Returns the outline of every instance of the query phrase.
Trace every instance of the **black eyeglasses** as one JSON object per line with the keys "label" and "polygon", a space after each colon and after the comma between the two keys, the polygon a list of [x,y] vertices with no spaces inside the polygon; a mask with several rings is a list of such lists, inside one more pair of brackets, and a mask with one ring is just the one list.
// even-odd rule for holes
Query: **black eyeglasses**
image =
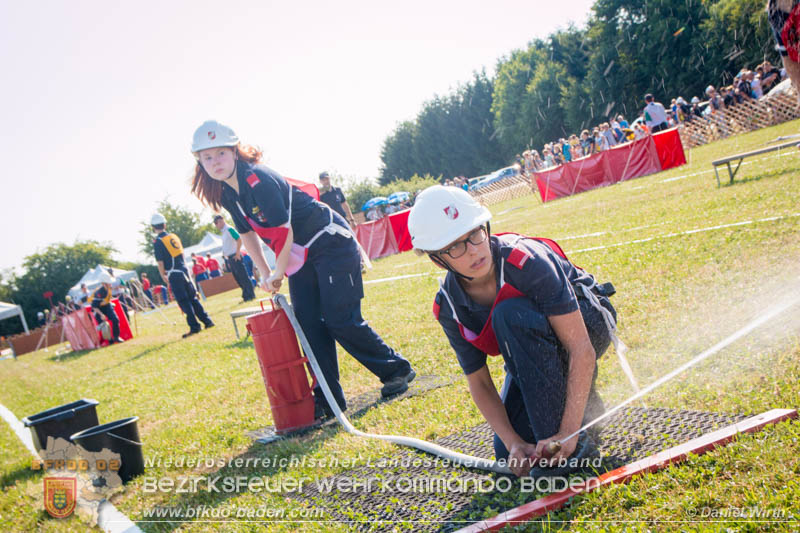
{"label": "black eyeglasses", "polygon": [[464,255],[467,250],[467,242],[468,242],[476,246],[484,242],[488,236],[485,228],[482,226],[472,231],[467,237],[467,238],[456,242],[447,248],[439,252],[447,255],[454,259],[456,259]]}

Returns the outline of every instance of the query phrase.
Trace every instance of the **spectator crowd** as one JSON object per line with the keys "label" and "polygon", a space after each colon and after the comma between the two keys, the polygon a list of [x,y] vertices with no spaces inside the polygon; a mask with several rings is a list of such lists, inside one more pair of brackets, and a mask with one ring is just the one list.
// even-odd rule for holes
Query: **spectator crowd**
{"label": "spectator crowd", "polygon": [[[607,150],[619,144],[640,139],[651,133],[693,121],[705,121],[715,124],[722,137],[729,135],[725,110],[747,101],[760,99],[787,77],[786,71],[773,66],[769,61],[765,61],[752,70],[742,69],[734,78],[731,84],[718,88],[708,85],[702,99],[696,95],[688,102],[681,96],[672,99],[668,109],[649,94],[645,96],[645,106],[637,119],[630,124],[621,113],[594,127],[544,145],[541,150],[529,149],[515,156],[514,162],[525,176]],[[444,184],[458,186],[457,177]]]}

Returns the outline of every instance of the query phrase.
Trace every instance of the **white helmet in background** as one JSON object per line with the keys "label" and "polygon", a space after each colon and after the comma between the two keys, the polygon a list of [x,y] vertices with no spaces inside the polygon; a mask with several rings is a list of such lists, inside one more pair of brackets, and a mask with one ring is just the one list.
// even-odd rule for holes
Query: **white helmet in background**
{"label": "white helmet in background", "polygon": [[196,156],[198,152],[206,149],[220,147],[232,147],[239,144],[239,139],[233,129],[217,122],[218,121],[210,120],[203,123],[194,133],[191,150]]}
{"label": "white helmet in background", "polygon": [[166,224],[166,220],[164,216],[162,214],[158,213],[154,213],[151,218],[150,224],[153,226],[164,224]]}
{"label": "white helmet in background", "polygon": [[109,341],[111,340],[111,330],[107,321],[101,321],[101,323],[97,325],[97,331],[99,331],[104,340]]}
{"label": "white helmet in background", "polygon": [[443,248],[471,230],[482,225],[491,219],[491,213],[487,208],[481,205],[471,196],[461,188],[437,185],[424,190],[418,196],[408,218],[408,227],[413,247],[418,250],[425,251],[435,251]]}

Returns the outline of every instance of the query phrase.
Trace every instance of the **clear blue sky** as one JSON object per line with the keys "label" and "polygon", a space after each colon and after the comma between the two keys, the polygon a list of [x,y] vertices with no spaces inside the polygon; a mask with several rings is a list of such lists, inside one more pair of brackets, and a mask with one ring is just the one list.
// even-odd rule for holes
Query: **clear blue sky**
{"label": "clear blue sky", "polygon": [[572,21],[582,26],[587,19],[592,0],[536,1],[443,1],[233,2],[176,1],[152,2],[49,1],[0,3],[1,118],[3,214],[8,222],[3,232],[0,268],[20,267],[23,257],[56,242],[72,243],[76,238],[111,241],[118,250],[117,259],[143,261],[138,251],[139,228],[161,198],[199,211],[200,204],[188,191],[188,179],[194,163],[189,150],[192,132],[204,120],[214,118],[235,128],[242,141],[263,147],[267,164],[285,175],[311,181],[324,169],[345,177],[376,177],[380,146],[398,122],[413,118],[423,103],[435,94],[444,94],[484,67],[491,75],[498,58]]}

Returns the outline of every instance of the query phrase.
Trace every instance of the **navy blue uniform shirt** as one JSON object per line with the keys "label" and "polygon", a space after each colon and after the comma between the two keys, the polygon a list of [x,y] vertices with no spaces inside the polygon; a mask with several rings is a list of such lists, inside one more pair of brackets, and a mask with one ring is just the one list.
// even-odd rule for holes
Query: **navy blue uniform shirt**
{"label": "navy blue uniform shirt", "polygon": [[348,219],[342,206],[342,205],[346,200],[344,195],[341,189],[336,187],[331,187],[330,190],[320,195],[320,201],[328,205],[332,209],[338,213],[344,218]]}
{"label": "navy blue uniform shirt", "polygon": [[[278,227],[285,224],[289,219],[289,195],[291,190],[292,200],[291,226],[294,236],[294,242],[302,246],[331,221],[330,209],[296,187],[291,186],[284,178],[274,171],[263,165],[237,161],[237,172],[239,195],[228,185],[223,182],[221,204],[230,214],[238,232],[243,234],[253,230],[237,206],[237,201],[248,216],[264,227]],[[256,175],[258,181],[254,187],[247,180],[252,174]]]}
{"label": "navy blue uniform shirt", "polygon": [[[529,297],[544,316],[563,315],[579,309],[573,285],[578,283],[590,286],[594,284],[592,276],[572,264],[555,253],[548,245],[532,239],[522,238],[515,235],[491,236],[490,243],[495,268],[497,285],[499,290],[501,257],[503,261],[504,281]],[[470,374],[485,366],[487,356],[463,338],[453,317],[450,305],[439,290],[435,300],[440,307],[438,319],[452,347],[465,374]],[[468,296],[453,273],[447,272],[443,285],[455,307],[459,320],[464,327],[478,335],[488,320],[491,308],[476,303]],[[516,247],[530,254],[530,258],[524,262],[522,270],[508,263],[508,257]]]}
{"label": "navy blue uniform shirt", "polygon": [[184,258],[182,254],[173,258],[161,240],[164,236],[168,235],[168,231],[161,231],[158,235],[154,242],[154,253],[156,261],[162,261],[166,271],[175,270],[180,270],[188,275],[188,271],[186,267]]}

